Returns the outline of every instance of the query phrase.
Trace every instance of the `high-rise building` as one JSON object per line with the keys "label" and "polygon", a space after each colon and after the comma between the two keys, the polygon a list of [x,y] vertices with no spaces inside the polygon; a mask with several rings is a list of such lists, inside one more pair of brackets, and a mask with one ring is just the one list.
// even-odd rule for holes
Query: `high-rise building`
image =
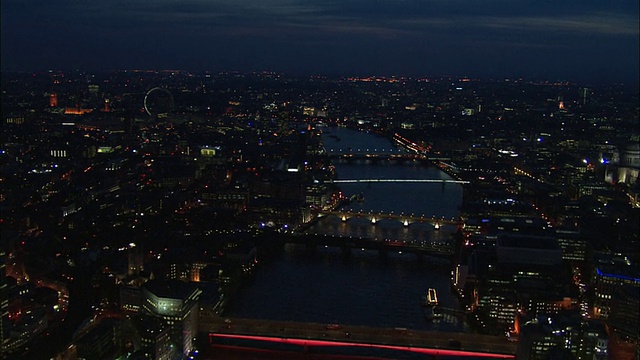
{"label": "high-rise building", "polygon": [[595,255],[594,264],[594,271],[592,277],[595,291],[594,308],[594,314],[596,318],[608,319],[611,312],[612,304],[612,299],[621,292],[623,287],[631,287],[638,291],[640,290],[640,270],[626,257],[613,254],[600,253]]}
{"label": "high-rise building", "polygon": [[624,285],[612,296],[611,309],[607,323],[611,330],[611,340],[612,359],[615,353],[620,358],[640,358],[640,288],[629,285]]}
{"label": "high-rise building", "polygon": [[74,345],[76,345],[77,349],[78,358],[89,359],[96,359],[96,360],[113,358],[117,351],[119,331],[119,324],[117,319],[103,319],[100,323],[74,341]]}
{"label": "high-rise building", "polygon": [[608,358],[607,348],[608,344],[607,335],[603,324],[595,321],[583,321],[577,312],[566,312],[561,314],[549,315],[542,314],[530,319],[520,319],[520,337],[515,358],[521,360],[568,359],[603,360]]}
{"label": "high-rise building", "polygon": [[537,236],[508,234],[499,236],[496,242],[496,247],[497,263],[541,265],[548,266],[556,266],[562,264],[562,250],[558,244],[556,239],[550,236]]}
{"label": "high-rise building", "polygon": [[585,261],[587,250],[587,242],[586,237],[582,236],[578,230],[572,229],[566,229],[556,228],[556,236],[558,244],[562,250],[562,256],[563,260],[572,262],[573,263],[580,263]]}
{"label": "high-rise building", "polygon": [[142,300],[142,292],[140,288],[136,286],[121,286],[119,290],[120,298],[120,309],[127,314],[135,313],[139,313],[141,308]]}
{"label": "high-rise building", "polygon": [[136,354],[145,359],[168,360],[181,356],[176,350],[171,342],[170,331],[171,327],[164,323],[163,320],[145,314],[141,314],[132,318],[133,326],[135,330],[135,335],[132,340],[136,348]]}
{"label": "high-rise building", "polygon": [[169,332],[171,344],[180,352],[186,356],[193,350],[195,345],[194,340],[198,331],[198,305],[200,294],[203,292],[193,283],[176,280],[151,280],[143,286],[142,294],[143,302],[143,309],[149,314],[163,320],[166,325],[170,328]]}
{"label": "high-rise building", "polygon": [[140,274],[144,269],[144,254],[141,247],[137,246],[132,242],[127,250],[127,258],[128,262],[127,275],[130,276],[136,276]]}
{"label": "high-rise building", "polygon": [[[522,313],[531,316],[538,314],[555,314],[566,309],[571,309],[577,305],[577,293],[573,293],[567,285],[570,280],[569,269],[562,261],[562,251],[553,236],[500,234],[495,237],[474,235],[469,240],[469,246],[474,248],[475,256],[469,260],[469,265],[476,262],[484,264],[485,270],[476,281],[476,288],[468,293],[473,296],[472,307],[482,322],[497,328],[512,329],[515,325],[516,315]],[[472,272],[480,274],[481,268]],[[490,254],[495,254],[495,261],[489,260],[494,256]],[[481,249],[486,249],[484,257]],[[459,276],[456,280],[462,280]]]}

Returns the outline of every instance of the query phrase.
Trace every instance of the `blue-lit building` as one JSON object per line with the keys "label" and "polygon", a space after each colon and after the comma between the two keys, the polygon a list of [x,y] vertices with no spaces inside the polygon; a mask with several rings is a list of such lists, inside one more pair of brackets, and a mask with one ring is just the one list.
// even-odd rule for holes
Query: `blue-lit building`
{"label": "blue-lit building", "polygon": [[637,266],[630,261],[627,257],[619,255],[602,253],[597,253],[594,259],[594,268],[592,277],[595,293],[593,314],[597,318],[608,319],[611,312],[611,308],[614,297],[618,296],[623,287],[631,287],[637,290],[640,289],[640,272]]}

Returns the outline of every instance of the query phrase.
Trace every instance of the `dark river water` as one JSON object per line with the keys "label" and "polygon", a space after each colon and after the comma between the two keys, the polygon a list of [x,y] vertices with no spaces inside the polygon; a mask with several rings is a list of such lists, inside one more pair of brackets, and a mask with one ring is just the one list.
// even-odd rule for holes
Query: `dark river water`
{"label": "dark river water", "polygon": [[[312,253],[301,245],[287,245],[279,257],[261,264],[249,284],[241,289],[226,312],[227,316],[294,321],[408,328],[425,330],[464,331],[466,326],[458,316],[444,312],[441,319],[430,321],[425,319],[421,302],[429,288],[436,288],[441,307],[457,309],[459,305],[456,297],[450,290],[451,267],[448,260],[428,257],[419,258],[413,253],[391,253],[381,258],[376,251],[356,249],[347,258],[339,248],[321,247]],[[345,195],[360,194],[364,196],[364,202],[355,202],[348,206],[351,211],[403,214],[451,219],[457,217],[462,198],[462,187],[458,184],[394,182],[360,183],[339,183]],[[420,242],[449,242],[455,226],[444,226],[438,230],[428,223],[413,223],[408,226],[397,220],[381,220],[374,225],[367,218],[353,218],[346,221],[332,215],[321,219],[306,231],[312,233]],[[401,164],[390,161],[373,162],[362,160],[356,161],[334,160],[338,179],[451,179],[448,175],[435,168],[412,162]],[[347,147],[382,152],[403,152],[387,139],[371,134],[343,128],[324,128],[323,141],[328,153]]]}

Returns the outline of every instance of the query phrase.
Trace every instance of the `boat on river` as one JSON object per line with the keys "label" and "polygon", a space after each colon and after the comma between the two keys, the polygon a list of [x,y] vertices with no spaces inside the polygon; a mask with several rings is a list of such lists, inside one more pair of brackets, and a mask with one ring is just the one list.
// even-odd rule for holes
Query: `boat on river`
{"label": "boat on river", "polygon": [[426,307],[433,307],[438,305],[437,293],[435,289],[433,288],[429,288],[423,305]]}
{"label": "boat on river", "polygon": [[425,318],[430,321],[432,320],[441,318],[443,315],[436,311],[437,307],[439,303],[437,297],[437,293],[435,289],[429,288],[422,304],[423,306],[423,311]]}

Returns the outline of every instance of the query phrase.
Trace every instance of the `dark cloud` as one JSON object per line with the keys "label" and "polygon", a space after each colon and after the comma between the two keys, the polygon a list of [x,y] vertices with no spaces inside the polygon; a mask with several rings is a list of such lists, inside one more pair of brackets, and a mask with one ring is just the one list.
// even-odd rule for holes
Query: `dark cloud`
{"label": "dark cloud", "polygon": [[75,68],[100,69],[168,67],[195,70],[232,68],[247,71],[268,69],[279,71],[329,73],[369,72],[379,74],[431,75],[444,73],[471,74],[482,76],[538,76],[589,79],[589,73],[596,69],[611,76],[611,81],[638,81],[638,2],[623,0],[612,2],[597,1],[441,0],[255,0],[115,1],[40,1],[2,0],[2,70],[29,70],[53,68]]}

